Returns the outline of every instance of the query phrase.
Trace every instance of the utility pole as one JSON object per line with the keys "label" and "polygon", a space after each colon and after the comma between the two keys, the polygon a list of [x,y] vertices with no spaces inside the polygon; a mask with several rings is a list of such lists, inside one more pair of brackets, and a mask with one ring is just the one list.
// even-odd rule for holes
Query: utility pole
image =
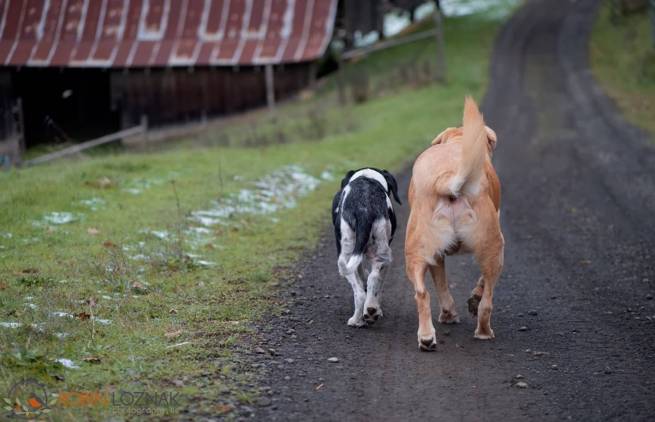
{"label": "utility pole", "polygon": [[655,0],[651,0],[649,1],[650,5],[650,9],[651,29],[652,38],[653,44],[654,49],[655,47]]}
{"label": "utility pole", "polygon": [[436,73],[435,77],[438,82],[444,84],[446,83],[447,70],[443,26],[443,18],[440,5],[440,0],[434,0],[435,6],[435,11],[433,15],[435,26],[435,34],[437,47],[436,56]]}

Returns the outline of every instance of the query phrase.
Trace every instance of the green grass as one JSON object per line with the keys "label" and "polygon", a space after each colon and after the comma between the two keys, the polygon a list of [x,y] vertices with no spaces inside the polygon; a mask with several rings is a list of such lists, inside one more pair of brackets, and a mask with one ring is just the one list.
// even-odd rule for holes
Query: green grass
{"label": "green grass", "polygon": [[[233,346],[247,339],[252,323],[268,313],[280,311],[270,298],[279,280],[289,276],[291,266],[304,250],[313,246],[329,220],[329,203],[345,170],[367,165],[400,170],[443,128],[460,122],[464,94],[480,98],[485,88],[492,41],[499,22],[475,16],[448,20],[446,32],[450,73],[448,86],[425,85],[392,89],[356,106],[340,107],[334,103],[335,94],[329,91],[309,100],[287,104],[279,109],[274,120],[261,111],[233,121],[230,133],[242,133],[255,125],[262,139],[277,138],[284,141],[253,142],[258,148],[243,147],[243,138],[233,135],[234,142],[225,143],[218,133],[211,133],[164,152],[86,158],[0,174],[0,322],[21,323],[19,328],[0,327],[0,391],[4,392],[17,380],[32,376],[47,385],[50,392],[113,390],[175,391],[192,400],[192,405],[217,413],[230,408],[212,406],[229,396],[246,403],[254,398],[245,384],[253,375],[243,372]],[[300,195],[295,206],[260,215],[237,212],[214,227],[193,247],[187,230],[195,225],[191,212],[211,208],[213,199],[228,203],[240,192],[254,189],[253,183],[290,165],[310,177],[318,186]],[[356,65],[374,74],[379,66],[390,69],[418,53],[434,52],[434,45],[429,41],[388,51]],[[320,106],[323,131],[303,142],[303,108]],[[99,407],[68,409],[55,405],[57,419],[107,416],[110,409]],[[43,220],[53,212],[68,212],[74,221],[59,225]],[[55,361],[60,358],[70,359],[80,368],[68,369]],[[80,201],[95,199],[95,210]],[[306,128],[315,126],[310,115]],[[56,316],[61,311],[72,316]]]}
{"label": "green grass", "polygon": [[655,137],[655,59],[655,50],[652,37],[649,17],[646,11],[622,17],[613,25],[608,1],[602,7],[592,33],[590,49],[592,72],[610,97],[614,99],[628,121],[647,130]]}

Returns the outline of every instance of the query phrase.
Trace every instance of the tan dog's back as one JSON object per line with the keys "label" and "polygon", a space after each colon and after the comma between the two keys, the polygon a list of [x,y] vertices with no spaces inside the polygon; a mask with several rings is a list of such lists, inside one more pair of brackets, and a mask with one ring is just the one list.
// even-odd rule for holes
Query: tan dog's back
{"label": "tan dog's back", "polygon": [[405,252],[407,274],[415,289],[419,319],[418,346],[423,350],[433,350],[436,346],[436,334],[432,324],[428,293],[425,289],[423,278],[426,270],[430,271],[435,282],[442,310],[438,321],[446,323],[459,321],[445,278],[445,256],[455,253],[474,252],[483,274],[472,294],[468,309],[476,314],[481,312],[474,337],[481,339],[488,339],[494,336],[489,324],[493,287],[502,267],[504,242],[499,224],[500,184],[490,158],[496,143],[496,134],[486,126],[475,102],[470,98],[466,98],[461,128],[448,128],[435,138],[431,146],[418,157],[414,165],[408,196],[411,209],[407,226]]}

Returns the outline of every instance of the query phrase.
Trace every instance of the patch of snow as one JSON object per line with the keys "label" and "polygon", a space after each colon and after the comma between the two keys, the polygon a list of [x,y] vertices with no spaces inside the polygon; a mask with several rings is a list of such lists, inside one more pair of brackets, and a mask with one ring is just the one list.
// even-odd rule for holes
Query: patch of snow
{"label": "patch of snow", "polygon": [[102,325],[109,325],[113,322],[111,320],[105,319],[101,319],[96,317],[92,317],[92,319],[93,321],[98,323]]}
{"label": "patch of snow", "polygon": [[82,218],[82,214],[77,215],[70,212],[58,212],[54,211],[43,215],[42,221],[35,221],[33,224],[36,226],[42,226],[47,224],[54,225],[59,225],[68,224],[76,221]]}
{"label": "patch of snow", "polygon": [[63,358],[59,358],[55,360],[55,361],[61,364],[65,367],[69,369],[79,369],[80,367],[71,360],[69,359]]}
{"label": "patch of snow", "polygon": [[0,327],[5,328],[18,328],[22,326],[22,323],[18,322],[0,322]]}
{"label": "patch of snow", "polygon": [[317,188],[321,182],[321,180],[305,172],[303,168],[297,165],[287,165],[255,181],[252,189],[242,189],[238,192],[220,200],[214,201],[210,209],[194,211],[191,214],[191,220],[203,226],[210,226],[227,223],[229,219],[239,215],[262,215],[274,213],[282,209],[296,207],[298,199],[306,195]]}
{"label": "patch of snow", "polygon": [[135,195],[140,195],[142,192],[142,190],[137,188],[126,188],[122,191]]}
{"label": "patch of snow", "polygon": [[[442,11],[446,17],[457,16],[462,16],[479,13],[485,13],[485,16],[494,19],[499,19],[508,15],[515,6],[519,4],[520,0],[468,0],[464,1],[460,0],[441,0]],[[432,8],[427,14],[431,13],[434,9],[434,3],[430,2]],[[420,7],[427,7],[426,5]]]}
{"label": "patch of snow", "polygon": [[70,333],[62,332],[58,332],[53,335],[59,339],[64,339],[70,336]]}
{"label": "patch of snow", "polygon": [[128,183],[126,187],[122,189],[125,192],[129,193],[133,195],[139,195],[145,190],[149,189],[153,186],[162,184],[164,180],[158,179],[135,179]]}
{"label": "patch of snow", "polygon": [[372,31],[363,35],[361,31],[355,31],[354,36],[353,45],[357,48],[365,47],[369,45],[375,44],[379,39],[379,35],[377,31]]}
{"label": "patch of snow", "polygon": [[75,317],[71,314],[66,312],[59,311],[55,311],[50,313],[51,316],[59,317],[64,318],[73,318]]}
{"label": "patch of snow", "polygon": [[206,267],[211,267],[217,265],[215,262],[204,260],[194,260],[194,262],[198,265]]}
{"label": "patch of snow", "polygon": [[[397,34],[411,24],[411,16],[407,11],[402,13],[388,13],[384,16],[383,29],[385,36],[389,37]],[[358,46],[357,44],[354,45]]]}
{"label": "patch of snow", "polygon": [[162,240],[168,240],[171,236],[169,232],[165,230],[156,230],[144,229],[140,231],[143,233],[150,234]]}
{"label": "patch of snow", "polygon": [[101,208],[106,204],[104,200],[100,198],[94,197],[92,197],[92,198],[80,200],[79,203],[84,206],[88,207],[91,211],[96,211]]}
{"label": "patch of snow", "polygon": [[320,176],[321,179],[327,181],[331,181],[335,179],[334,174],[330,171],[326,170],[322,172]]}
{"label": "patch of snow", "polygon": [[13,238],[13,234],[10,232],[0,232],[0,237],[4,238],[5,239],[9,239]]}

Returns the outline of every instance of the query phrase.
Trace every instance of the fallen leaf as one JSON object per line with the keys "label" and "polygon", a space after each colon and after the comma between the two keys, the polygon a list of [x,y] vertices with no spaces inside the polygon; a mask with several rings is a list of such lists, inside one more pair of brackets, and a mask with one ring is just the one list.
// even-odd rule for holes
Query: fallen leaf
{"label": "fallen leaf", "polygon": [[179,337],[183,332],[182,330],[175,330],[177,331],[173,331],[165,333],[165,337],[169,339],[171,339]]}
{"label": "fallen leaf", "polygon": [[234,408],[232,405],[228,404],[220,404],[216,406],[216,410],[219,415],[223,415],[228,413],[235,409]]}
{"label": "fallen leaf", "polygon": [[83,357],[83,361],[95,364],[100,363],[101,363],[101,359],[99,357],[95,356],[89,356],[84,358]]}
{"label": "fallen leaf", "polygon": [[117,248],[117,245],[111,241],[109,240],[105,240],[102,245],[107,248]]}
{"label": "fallen leaf", "polygon": [[147,292],[147,288],[141,283],[137,281],[136,281],[132,283],[132,289],[137,293],[143,293]]}
{"label": "fallen leaf", "polygon": [[91,227],[90,226],[87,230],[87,233],[90,235],[94,236],[99,234],[100,232],[97,228]]}
{"label": "fallen leaf", "polygon": [[177,314],[178,312],[175,308],[171,308],[169,311],[170,314]]}
{"label": "fallen leaf", "polygon": [[86,320],[90,319],[91,315],[85,312],[75,313],[75,317],[81,320]]}
{"label": "fallen leaf", "polygon": [[104,176],[94,180],[90,181],[86,181],[85,184],[88,186],[99,189],[108,189],[113,187],[117,184],[111,179],[105,176]]}
{"label": "fallen leaf", "polygon": [[2,282],[0,282],[0,290],[4,290],[8,287],[6,283]]}
{"label": "fallen leaf", "polygon": [[35,274],[39,273],[39,270],[35,268],[28,268],[21,270],[21,273],[24,274]]}

